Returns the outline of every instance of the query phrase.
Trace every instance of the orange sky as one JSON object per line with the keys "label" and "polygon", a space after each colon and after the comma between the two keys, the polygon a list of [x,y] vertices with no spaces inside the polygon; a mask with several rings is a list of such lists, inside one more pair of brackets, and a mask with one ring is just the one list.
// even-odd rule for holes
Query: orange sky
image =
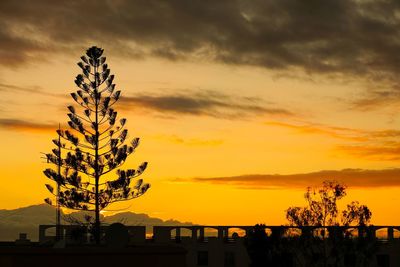
{"label": "orange sky", "polygon": [[[144,160],[150,165],[142,177],[153,186],[142,198],[109,207],[110,212],[124,208],[164,219],[170,218],[202,224],[285,224],[285,210],[290,206],[303,204],[303,191],[309,185],[318,185],[323,179],[338,179],[348,185],[348,196],[342,201],[344,205],[356,199],[372,208],[374,224],[400,224],[400,180],[398,176],[400,124],[398,117],[399,100],[397,80],[394,76],[397,66],[383,49],[374,49],[359,36],[349,41],[344,34],[342,42],[355,45],[355,57],[341,56],[346,46],[335,51],[325,42],[327,56],[320,59],[312,41],[327,42],[322,31],[317,39],[285,44],[279,47],[294,46],[299,52],[296,60],[266,45],[257,47],[257,42],[248,41],[240,50],[231,43],[219,46],[223,33],[230,42],[237,42],[236,34],[246,36],[246,30],[233,23],[234,18],[226,14],[225,20],[233,19],[228,26],[209,17],[208,23],[219,31],[220,41],[214,41],[211,29],[198,22],[194,14],[180,17],[182,10],[174,9],[176,20],[167,22],[162,31],[141,16],[157,16],[158,9],[153,7],[154,14],[135,14],[130,18],[149,31],[140,32],[139,28],[124,33],[122,24],[113,25],[112,31],[105,27],[101,37],[90,35],[78,41],[74,37],[81,29],[76,25],[65,26],[66,22],[52,25],[54,15],[46,15],[40,23],[30,19],[40,17],[39,6],[44,5],[62,17],[67,10],[74,10],[69,6],[56,6],[45,1],[30,9],[5,1],[0,7],[0,25],[6,25],[4,32],[0,32],[0,82],[0,136],[2,152],[0,156],[0,208],[8,209],[40,203],[48,196],[44,185],[47,181],[41,171],[48,167],[40,158],[42,152],[50,152],[58,123],[67,124],[67,107],[73,101],[68,95],[76,89],[73,82],[80,69],[76,64],[87,47],[94,45],[103,47],[118,88],[122,90],[122,97],[115,109],[126,119],[130,137],[141,137],[141,143],[135,154],[128,159],[126,168],[134,168]],[[269,34],[253,6],[240,5],[241,15],[256,28]],[[182,28],[179,35],[172,28],[187,19],[191,28]],[[206,16],[221,11],[216,5],[214,9],[198,8]],[[122,12],[125,1],[119,1],[110,12]],[[297,17],[292,6],[282,6],[292,15],[288,19]],[[293,35],[300,40],[310,36],[300,32]],[[368,35],[367,29],[362,28],[357,33]],[[234,14],[236,9],[231,7],[224,11]],[[286,26],[277,26],[276,30],[284,32]],[[386,36],[371,35],[379,41]],[[362,69],[367,59],[369,68]],[[12,7],[14,14],[5,12]],[[322,18],[316,17],[311,20],[317,22]],[[336,28],[331,34],[340,34]],[[300,59],[303,53],[308,59]],[[117,40],[112,42],[105,37]]]}

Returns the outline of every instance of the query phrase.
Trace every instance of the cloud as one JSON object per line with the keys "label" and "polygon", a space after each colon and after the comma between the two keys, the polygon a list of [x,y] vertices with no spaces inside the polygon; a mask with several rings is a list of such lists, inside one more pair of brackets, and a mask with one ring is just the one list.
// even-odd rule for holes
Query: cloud
{"label": "cloud", "polygon": [[309,122],[300,124],[294,124],[282,122],[267,122],[266,125],[291,129],[302,134],[315,134],[322,135],[344,141],[334,147],[335,151],[343,152],[358,158],[363,158],[371,160],[388,161],[396,161],[400,160],[400,142],[397,141],[400,137],[400,131],[393,129],[372,130],[358,129],[342,127],[338,127],[312,123]]}
{"label": "cloud", "polygon": [[[316,172],[284,175],[274,174],[263,174],[247,175],[224,177],[198,178],[189,179],[190,182],[201,183],[206,183],[220,185],[229,185],[245,189],[270,189],[293,188],[305,188],[309,186],[318,186],[325,180],[335,180],[343,183],[350,187],[359,188],[392,187],[396,187],[400,186],[400,168],[395,168],[393,169],[374,170],[358,169],[326,170]],[[177,182],[188,179],[176,179]]]}
{"label": "cloud", "polygon": [[139,0],[118,0],[64,1],[38,0],[33,3],[27,0],[5,0],[0,2],[0,53],[3,66],[22,64],[38,56],[43,60],[52,55],[47,52],[68,53],[81,50],[85,44],[98,44],[112,48],[124,57],[140,57],[153,56],[166,58],[170,60],[191,59],[202,59],[236,65],[251,65],[276,70],[286,70],[301,69],[308,73],[324,73],[346,75],[362,75],[394,80],[400,66],[399,50],[400,18],[398,14],[400,7],[398,1],[357,1],[339,0],[317,1],[263,0],[247,1],[243,0],[233,1],[228,0],[214,1],[155,0],[151,1]]}
{"label": "cloud", "polygon": [[371,160],[386,161],[400,161],[400,142],[386,141],[388,142],[383,142],[376,144],[358,144],[340,145],[336,147],[336,150],[359,158],[363,158]]}
{"label": "cloud", "polygon": [[292,129],[300,133],[309,134],[317,134],[326,135],[334,138],[357,141],[377,141],[377,139],[398,138],[400,137],[400,130],[389,129],[377,130],[368,130],[351,128],[343,127],[331,126],[327,125],[308,122],[300,124],[295,124],[282,122],[273,121],[264,123],[267,125],[286,128]]}
{"label": "cloud", "polygon": [[153,95],[139,94],[135,96],[125,96],[121,98],[121,102],[125,107],[125,109],[140,109],[149,110],[157,113],[177,115],[207,116],[230,119],[245,118],[250,116],[267,114],[271,115],[292,116],[292,112],[284,109],[273,107],[271,103],[266,103],[259,99],[246,97],[236,97],[210,91],[204,91],[200,92],[191,92]]}
{"label": "cloud", "polygon": [[352,108],[364,111],[368,111],[384,107],[393,106],[398,107],[400,103],[400,88],[393,84],[390,88],[386,88],[382,90],[370,90],[363,96],[353,101],[352,102]]}
{"label": "cloud", "polygon": [[209,139],[189,138],[184,138],[174,135],[156,135],[158,136],[153,136],[157,139],[163,140],[177,144],[189,146],[217,146],[223,144],[224,141],[219,139]]}
{"label": "cloud", "polygon": [[30,61],[34,59],[38,59],[41,54],[45,54],[46,50],[45,45],[29,37],[18,31],[18,29],[11,22],[4,18],[3,7],[8,5],[5,1],[0,4],[0,13],[2,18],[0,18],[0,56],[1,60],[0,64],[6,66],[11,67],[15,67],[24,63],[28,63]]}
{"label": "cloud", "polygon": [[[291,129],[303,134],[316,134],[323,135],[335,138],[349,140],[361,141],[366,139],[365,131],[354,129],[343,127],[338,127],[319,124],[311,123],[310,122],[299,124],[286,123],[286,122],[271,121],[264,124],[271,126],[280,127]],[[399,134],[400,137],[400,131]]]}
{"label": "cloud", "polygon": [[16,119],[12,119],[0,118],[0,129],[1,129],[26,132],[41,132],[54,131],[54,133],[57,128],[57,124],[48,124],[32,122]]}
{"label": "cloud", "polygon": [[26,87],[14,85],[6,84],[0,82],[0,92],[10,92],[14,93],[17,92],[21,93],[38,94],[48,96],[56,97],[60,97],[65,98],[66,96],[61,94],[57,94],[51,93],[44,91],[41,87],[37,86],[26,86]]}

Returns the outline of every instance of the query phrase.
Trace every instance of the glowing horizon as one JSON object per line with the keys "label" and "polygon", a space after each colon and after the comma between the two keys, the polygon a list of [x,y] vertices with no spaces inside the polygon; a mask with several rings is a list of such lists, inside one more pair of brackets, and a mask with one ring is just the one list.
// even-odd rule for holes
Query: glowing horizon
{"label": "glowing horizon", "polygon": [[[126,209],[156,217],[203,224],[285,224],[285,210],[290,206],[304,206],[303,193],[308,185],[315,186],[325,179],[337,179],[348,185],[348,194],[341,204],[357,200],[371,208],[373,224],[400,225],[400,180],[398,166],[400,158],[400,122],[398,115],[399,100],[397,74],[398,66],[392,59],[392,48],[398,46],[389,33],[374,33],[379,44],[365,42],[374,29],[366,29],[361,22],[375,17],[365,11],[367,7],[355,0],[351,6],[332,5],[338,13],[319,10],[326,15],[312,19],[330,29],[325,32],[310,21],[302,21],[304,10],[291,6],[248,4],[241,2],[234,7],[226,3],[219,7],[202,6],[198,16],[181,6],[171,6],[171,16],[167,16],[161,4],[145,15],[138,11],[142,8],[124,1],[113,4],[100,1],[100,5],[106,5],[114,24],[108,28],[109,19],[99,18],[98,24],[87,23],[82,30],[71,7],[38,1],[38,6],[29,9],[24,3],[0,4],[0,21],[8,27],[0,34],[7,42],[0,43],[0,53],[3,57],[0,67],[0,136],[2,143],[0,181],[3,185],[0,191],[0,208],[8,209],[41,203],[48,195],[44,185],[47,181],[42,172],[47,166],[40,160],[41,152],[50,152],[58,123],[65,127],[67,120],[67,106],[73,102],[69,94],[75,90],[74,80],[80,69],[76,64],[87,48],[95,44],[103,48],[118,89],[122,90],[122,96],[115,108],[119,115],[126,118],[130,137],[141,137],[141,142],[135,154],[128,158],[125,168],[135,168],[145,160],[150,165],[142,177],[153,186],[143,197],[113,206],[109,210]],[[274,21],[275,30],[263,27],[269,25],[261,10],[289,10],[291,15],[282,22]],[[342,18],[332,17],[332,24],[326,21],[325,16],[337,16],[350,8],[358,11],[348,17],[354,24],[355,29],[338,29],[335,23]],[[299,21],[315,31],[310,32],[292,31]],[[379,26],[389,27],[384,18],[400,20],[383,12]],[[52,10],[42,19],[48,23],[38,23],[35,19],[42,18],[39,8]],[[125,10],[135,13],[124,21],[119,19]],[[77,38],[86,29],[87,37]]]}

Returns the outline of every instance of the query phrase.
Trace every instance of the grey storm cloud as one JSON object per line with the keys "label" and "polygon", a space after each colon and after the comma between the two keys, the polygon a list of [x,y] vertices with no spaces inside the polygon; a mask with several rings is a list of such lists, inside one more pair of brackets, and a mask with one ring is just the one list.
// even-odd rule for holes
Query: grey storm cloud
{"label": "grey storm cloud", "polygon": [[274,107],[273,103],[266,103],[260,99],[248,97],[236,97],[219,93],[212,91],[204,91],[200,92],[189,92],[183,93],[175,92],[171,94],[139,94],[135,96],[125,96],[121,98],[121,103],[123,103],[126,109],[143,109],[165,114],[178,115],[209,116],[217,118],[233,119],[242,118],[250,116],[263,115],[293,116],[294,114],[288,110]]}
{"label": "grey storm cloud", "polygon": [[191,1],[181,0],[87,0],[57,1],[47,0],[27,1],[2,0],[0,4],[0,45],[1,65],[17,65],[37,57],[42,58],[49,52],[70,52],[89,44],[97,44],[111,47],[124,57],[140,57],[153,56],[176,60],[195,57],[229,64],[258,66],[270,69],[281,70],[301,69],[308,73],[319,73],[373,76],[378,74],[385,79],[393,79],[400,66],[400,24],[399,10],[400,6],[399,1],[315,0],[305,1],[283,0],[278,1],[268,0],[244,1],[222,0],[218,1],[196,0]]}

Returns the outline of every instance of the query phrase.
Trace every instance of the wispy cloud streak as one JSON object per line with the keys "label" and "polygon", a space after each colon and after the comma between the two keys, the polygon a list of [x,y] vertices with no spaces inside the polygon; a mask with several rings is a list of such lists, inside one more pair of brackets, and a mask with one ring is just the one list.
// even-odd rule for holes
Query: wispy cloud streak
{"label": "wispy cloud streak", "polygon": [[340,139],[343,139],[359,141],[366,141],[378,138],[396,138],[400,137],[400,130],[389,129],[379,130],[367,130],[359,129],[344,127],[339,127],[320,124],[312,123],[307,123],[297,124],[275,121],[274,121],[264,123],[267,125],[281,127],[285,128],[292,129],[300,133],[309,134],[321,134]]}
{"label": "wispy cloud streak", "polygon": [[57,94],[48,92],[42,89],[41,87],[37,86],[32,86],[26,87],[8,84],[2,83],[0,83],[0,92],[22,93],[33,94],[35,94],[54,97],[66,98],[68,95]]}
{"label": "wispy cloud streak", "polygon": [[183,181],[198,183],[206,183],[218,185],[229,185],[240,188],[247,189],[282,189],[305,188],[309,186],[315,186],[321,184],[322,181],[333,179],[344,183],[348,186],[355,188],[397,187],[400,187],[400,169],[397,168],[393,169],[374,170],[358,169],[328,170],[315,172],[284,175],[274,174],[259,174],[224,177],[197,178],[185,179],[176,179],[172,181],[180,182]]}
{"label": "wispy cloud streak", "polygon": [[212,139],[192,138],[186,138],[180,137],[176,135],[158,135],[153,137],[156,139],[167,141],[176,144],[184,145],[189,146],[217,146],[223,144],[224,141],[221,139]]}
{"label": "wispy cloud streak", "polygon": [[400,137],[400,130],[391,129],[373,130],[356,129],[352,128],[330,126],[326,125],[310,123],[295,124],[283,122],[267,122],[266,125],[291,129],[301,134],[317,134],[344,141],[343,143],[336,145],[334,149],[337,151],[360,158],[383,161],[396,161],[400,160],[400,142],[397,141]]}
{"label": "wispy cloud streak", "polygon": [[45,132],[54,131],[54,133],[58,126],[58,125],[54,124],[50,124],[31,122],[23,120],[16,119],[12,119],[0,118],[0,129],[25,132]]}
{"label": "wispy cloud streak", "polygon": [[378,109],[392,106],[399,107],[400,105],[400,87],[396,85],[391,85],[393,86],[387,88],[383,90],[370,90],[360,97],[356,99],[351,102],[351,108],[364,111],[369,111]]}

